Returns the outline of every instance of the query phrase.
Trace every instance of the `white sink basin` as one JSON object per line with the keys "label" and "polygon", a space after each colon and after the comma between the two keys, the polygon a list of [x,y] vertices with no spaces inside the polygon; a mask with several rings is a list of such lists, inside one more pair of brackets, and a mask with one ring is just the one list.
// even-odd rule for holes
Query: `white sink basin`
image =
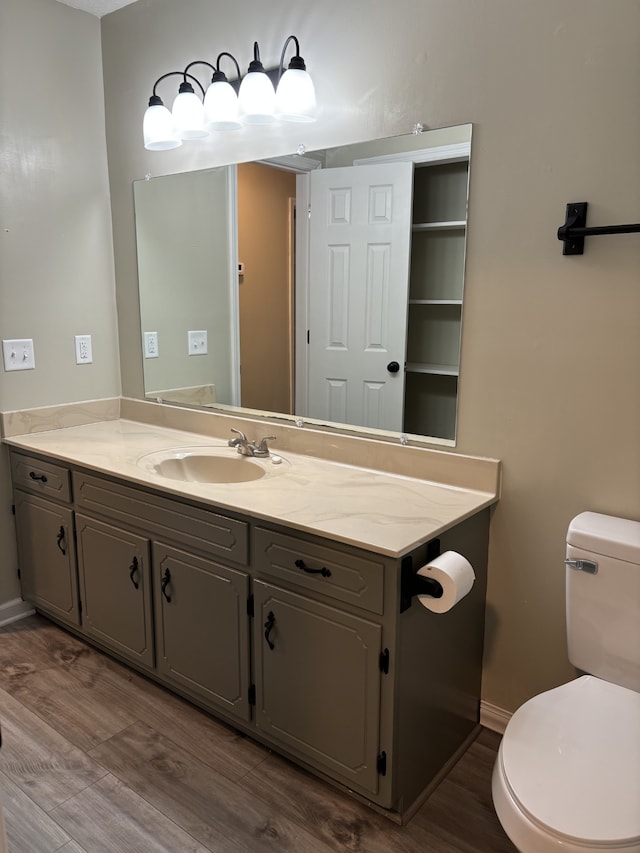
{"label": "white sink basin", "polygon": [[284,472],[289,465],[281,457],[273,455],[265,458],[249,457],[238,454],[235,449],[227,447],[204,447],[184,447],[158,451],[143,455],[137,461],[138,466],[154,475],[184,482],[205,483],[222,483],[226,484],[245,483],[273,476]]}

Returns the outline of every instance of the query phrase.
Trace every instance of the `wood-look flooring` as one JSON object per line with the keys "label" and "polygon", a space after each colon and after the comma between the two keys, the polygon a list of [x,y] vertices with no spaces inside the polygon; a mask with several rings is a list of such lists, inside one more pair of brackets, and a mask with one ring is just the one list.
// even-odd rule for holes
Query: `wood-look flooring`
{"label": "wood-look flooring", "polygon": [[5,816],[10,853],[228,853],[357,851],[367,853],[515,853],[496,819],[491,800],[490,782],[499,736],[484,730],[414,818],[402,827],[333,788],[88,645],[38,615],[0,628],[0,718],[3,742],[0,754],[0,789]]}

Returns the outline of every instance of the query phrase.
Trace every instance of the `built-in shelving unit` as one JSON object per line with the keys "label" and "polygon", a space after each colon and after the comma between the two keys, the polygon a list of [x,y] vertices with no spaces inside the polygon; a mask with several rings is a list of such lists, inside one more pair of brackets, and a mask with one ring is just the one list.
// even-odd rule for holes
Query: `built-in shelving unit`
{"label": "built-in shelving unit", "polygon": [[423,434],[450,440],[455,439],[463,295],[468,186],[468,157],[454,161],[415,164],[407,340],[404,425],[405,432]]}

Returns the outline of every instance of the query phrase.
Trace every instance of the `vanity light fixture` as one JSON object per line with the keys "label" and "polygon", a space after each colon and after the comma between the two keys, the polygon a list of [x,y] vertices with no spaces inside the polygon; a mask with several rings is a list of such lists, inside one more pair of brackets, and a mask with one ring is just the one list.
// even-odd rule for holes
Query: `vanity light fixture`
{"label": "vanity light fixture", "polygon": [[[258,42],[254,42],[253,60],[249,64],[247,74],[242,78],[238,63],[234,56],[226,52],[219,53],[215,65],[203,60],[191,61],[183,71],[172,71],[162,75],[155,82],[143,122],[144,145],[147,150],[167,150],[180,146],[182,141],[206,137],[213,132],[235,130],[247,125],[269,124],[277,120],[293,122],[315,122],[316,101],[313,83],[300,52],[298,38],[293,35],[287,38],[283,46],[278,69],[265,69],[260,58]],[[180,76],[182,81],[170,112],[156,91],[160,83],[170,76]],[[207,66],[213,73],[207,91],[190,71],[197,65]],[[230,82],[219,66],[224,56],[234,62],[237,78]],[[287,49],[291,43],[295,43],[295,53],[285,71],[284,65]],[[194,83],[200,94],[195,93]]]}

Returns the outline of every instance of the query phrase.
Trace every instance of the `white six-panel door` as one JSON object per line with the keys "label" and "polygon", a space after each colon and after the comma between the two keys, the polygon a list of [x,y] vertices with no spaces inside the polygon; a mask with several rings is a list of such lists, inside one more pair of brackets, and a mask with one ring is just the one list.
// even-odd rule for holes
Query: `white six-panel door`
{"label": "white six-panel door", "polygon": [[[402,420],[410,248],[413,163],[403,162],[384,165],[348,167],[322,170],[311,173],[311,214],[309,271],[309,416],[330,421],[398,431],[402,431]],[[393,373],[393,361],[399,366]]]}

